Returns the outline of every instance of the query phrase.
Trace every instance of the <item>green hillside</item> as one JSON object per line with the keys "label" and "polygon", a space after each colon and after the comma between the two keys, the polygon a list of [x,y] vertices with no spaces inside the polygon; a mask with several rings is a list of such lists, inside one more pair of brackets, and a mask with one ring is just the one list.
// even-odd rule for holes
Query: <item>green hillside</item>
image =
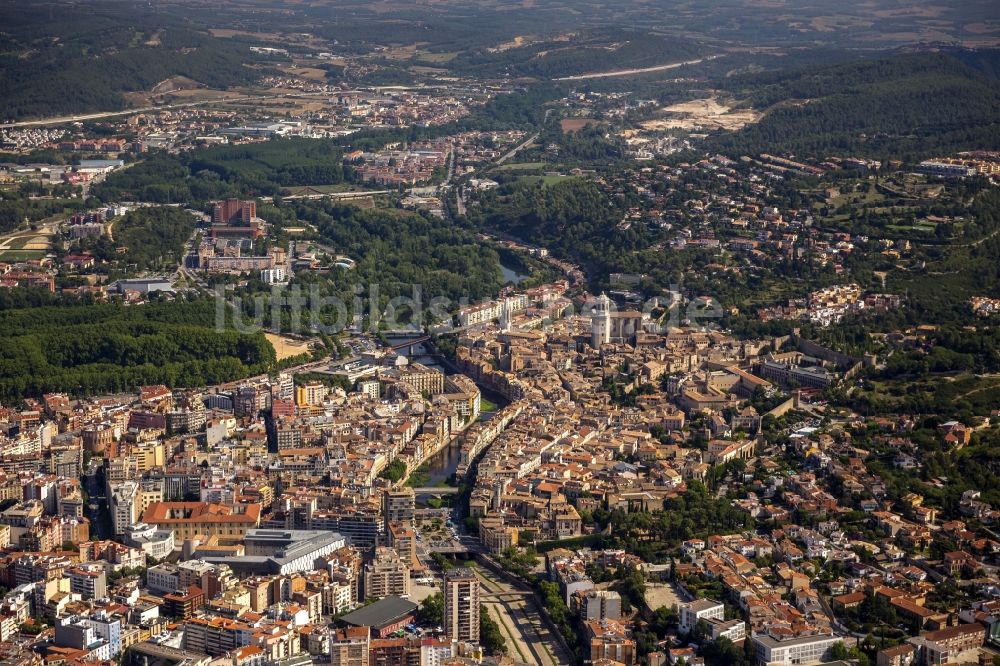
{"label": "green hillside", "polygon": [[947,55],[917,54],[732,78],[723,84],[734,97],[748,100],[754,107],[769,109],[762,121],[733,134],[718,135],[710,140],[709,148],[731,154],[756,154],[762,152],[786,152],[813,156],[858,154],[875,158],[914,158],[969,149],[1000,149],[1000,83]]}

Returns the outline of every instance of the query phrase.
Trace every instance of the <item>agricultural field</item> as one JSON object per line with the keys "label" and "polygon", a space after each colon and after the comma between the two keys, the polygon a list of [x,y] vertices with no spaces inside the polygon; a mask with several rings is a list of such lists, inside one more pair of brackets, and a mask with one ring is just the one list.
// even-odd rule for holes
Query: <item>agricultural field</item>
{"label": "agricultural field", "polygon": [[572,133],[580,130],[597,121],[591,118],[565,118],[560,121],[560,126],[563,133]]}
{"label": "agricultural field", "polygon": [[15,233],[0,239],[0,261],[6,262],[23,261],[42,258],[50,248],[51,235],[38,231]]}

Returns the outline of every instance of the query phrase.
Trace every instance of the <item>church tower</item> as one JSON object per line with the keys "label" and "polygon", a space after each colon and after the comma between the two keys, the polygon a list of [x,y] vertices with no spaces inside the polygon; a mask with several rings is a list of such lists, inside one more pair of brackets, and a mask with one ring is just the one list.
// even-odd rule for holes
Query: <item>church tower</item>
{"label": "church tower", "polygon": [[501,307],[500,325],[502,333],[511,331],[512,325],[512,316],[510,298],[504,298]]}
{"label": "church tower", "polygon": [[592,329],[591,331],[592,335],[591,344],[593,348],[599,350],[603,344],[608,344],[611,340],[611,302],[607,295],[603,293],[597,298],[591,321]]}

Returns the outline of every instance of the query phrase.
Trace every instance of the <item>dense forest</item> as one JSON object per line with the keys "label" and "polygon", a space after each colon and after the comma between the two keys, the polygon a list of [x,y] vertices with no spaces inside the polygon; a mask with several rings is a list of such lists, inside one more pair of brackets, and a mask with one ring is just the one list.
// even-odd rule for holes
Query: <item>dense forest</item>
{"label": "dense forest", "polygon": [[1000,82],[952,57],[935,54],[916,54],[730,77],[721,84],[736,97],[747,98],[754,107],[768,110],[764,119],[735,133],[719,134],[709,140],[708,148],[733,155],[784,152],[813,156],[856,154],[886,160],[890,158],[913,159],[961,150],[1000,148],[1000,126],[995,109],[1000,108]]}
{"label": "dense forest", "polygon": [[247,334],[215,329],[216,305],[211,299],[190,302],[150,303],[140,307],[61,300],[39,307],[0,310],[0,402],[5,403],[26,396],[38,396],[50,391],[63,391],[76,395],[85,395],[133,390],[140,385],[162,383],[172,387],[198,386],[223,382],[266,371],[276,362],[274,350],[261,333]]}
{"label": "dense forest", "polygon": [[993,189],[977,195],[969,210],[969,216],[973,221],[967,226],[973,237],[944,244],[926,246],[926,263],[910,271],[896,270],[889,273],[886,284],[892,292],[908,294],[911,301],[912,318],[916,321],[944,322],[955,319],[949,314],[958,306],[966,310],[969,297],[976,295],[1000,297],[1000,264],[996,259],[1000,250],[1000,193]]}
{"label": "dense forest", "polygon": [[182,154],[156,153],[130,168],[112,173],[105,182],[94,188],[93,195],[104,201],[137,200],[159,203],[182,203],[195,204],[221,198],[243,196],[272,196],[291,186],[335,184],[352,179],[352,170],[342,164],[342,148],[332,140],[286,138],[246,145],[220,146],[196,149]]}
{"label": "dense forest", "polygon": [[[99,261],[118,261],[127,265],[132,265],[139,270],[148,270],[166,267],[173,269],[181,260],[186,242],[195,230],[196,220],[192,214],[184,209],[172,207],[138,208],[113,221],[113,239],[106,236],[83,240],[81,249],[90,253]],[[117,252],[120,247],[125,247],[124,253]]]}
{"label": "dense forest", "polygon": [[[551,121],[540,132],[538,143],[545,147],[552,147],[553,156],[561,164],[567,166],[608,167],[625,158],[624,142],[614,134],[613,128],[604,124],[593,124],[572,132],[563,132],[558,121]],[[539,154],[538,159],[543,159],[540,148],[533,152],[525,152],[523,159],[534,159],[533,155]]]}
{"label": "dense forest", "polygon": [[53,7],[21,2],[0,4],[0,23],[5,27],[0,43],[0,96],[4,101],[4,117],[14,119],[126,108],[127,103],[123,93],[148,90],[170,77],[183,76],[209,87],[221,88],[253,82],[261,73],[245,65],[254,59],[247,45],[213,38],[207,34],[193,30],[158,12],[130,7],[126,21],[120,16],[123,8],[120,4],[101,3]]}
{"label": "dense forest", "polygon": [[636,253],[648,247],[650,240],[647,230],[637,228],[623,229],[619,226],[625,216],[622,207],[608,198],[595,184],[577,179],[568,179],[548,186],[541,181],[514,181],[484,195],[476,206],[469,209],[467,218],[476,226],[512,235],[530,243],[546,247],[559,256],[583,263],[591,275],[606,277],[608,272],[635,268]]}
{"label": "dense forest", "polygon": [[[83,208],[83,200],[69,198],[71,187],[58,187],[50,190],[34,183],[25,183],[18,188],[5,190],[0,195],[0,233],[14,230],[24,223],[34,223],[55,215],[77,211]],[[51,194],[53,198],[37,198],[37,194]]]}
{"label": "dense forest", "polygon": [[393,210],[362,211],[354,207],[322,202],[297,206],[295,213],[298,219],[308,221],[316,226],[323,242],[357,261],[355,269],[340,272],[333,280],[346,295],[354,284],[377,285],[384,298],[411,294],[411,285],[420,285],[425,300],[437,297],[446,297],[456,304],[463,299],[474,301],[493,297],[504,283],[497,252],[476,240],[472,233],[434,216]]}
{"label": "dense forest", "polygon": [[[301,202],[284,201],[277,206],[262,206],[258,212],[278,231],[284,226],[309,222],[317,231],[297,240],[298,251],[310,250],[331,259],[337,255],[346,255],[356,262],[353,268],[330,267],[328,271],[297,271],[290,288],[306,298],[305,308],[293,309],[285,302],[274,304],[266,287],[253,279],[233,292],[246,323],[256,315],[272,328],[297,333],[322,324],[331,334],[343,330],[348,315],[376,312],[364,325],[378,325],[383,315],[392,314],[399,326],[415,322],[409,302],[397,301],[390,306],[391,298],[418,299],[425,315],[422,323],[434,323],[446,318],[464,301],[473,302],[494,297],[505,282],[496,250],[478,241],[472,231],[425,213],[414,213],[399,209],[362,210],[353,206],[318,200]],[[277,313],[281,321],[271,319]]]}

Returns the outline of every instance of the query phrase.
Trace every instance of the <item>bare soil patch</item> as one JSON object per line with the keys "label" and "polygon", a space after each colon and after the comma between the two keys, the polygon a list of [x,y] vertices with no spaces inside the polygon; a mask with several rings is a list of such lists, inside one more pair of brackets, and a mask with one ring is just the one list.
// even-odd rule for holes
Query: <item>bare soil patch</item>
{"label": "bare soil patch", "polygon": [[563,133],[571,133],[576,132],[596,122],[593,118],[568,118],[560,120],[561,129]]}
{"label": "bare soil patch", "polygon": [[296,340],[275,334],[271,333],[265,333],[266,339],[271,343],[275,350],[278,361],[305,353],[309,352],[309,343]]}
{"label": "bare soil patch", "polygon": [[758,121],[762,114],[758,111],[751,109],[734,109],[721,103],[715,98],[708,98],[680,103],[665,107],[662,111],[670,117],[642,122],[641,127],[650,130],[659,130],[678,129],[682,130],[717,129],[733,131]]}

